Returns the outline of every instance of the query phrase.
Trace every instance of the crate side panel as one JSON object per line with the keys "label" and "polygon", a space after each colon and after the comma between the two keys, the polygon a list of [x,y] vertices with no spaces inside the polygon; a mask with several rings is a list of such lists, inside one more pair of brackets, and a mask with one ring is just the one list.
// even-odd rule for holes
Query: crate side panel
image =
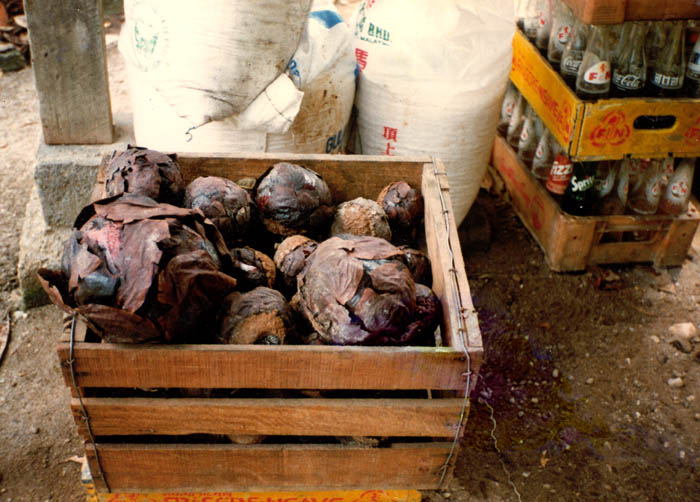
{"label": "crate side panel", "polygon": [[[463,401],[459,399],[203,399],[113,398],[83,398],[93,433],[97,436],[128,435],[167,435],[212,434],[241,435],[353,436],[455,437]],[[79,401],[73,398],[71,406],[80,433],[85,440],[89,438]]]}
{"label": "crate side panel", "polygon": [[625,20],[644,20],[667,19],[695,19],[700,18],[700,6],[697,1],[693,0],[626,0]]}
{"label": "crate side panel", "polygon": [[580,120],[582,103],[568,87],[562,79],[543,59],[537,50],[519,30],[513,38],[513,60],[510,78],[537,113],[560,144],[568,151],[575,136]]}
{"label": "crate side panel", "polygon": [[[634,157],[658,157],[670,153],[679,156],[697,156],[700,152],[700,100],[688,99],[667,99],[640,98],[620,100],[604,100],[585,104],[579,144],[576,155],[580,157],[603,159],[619,159],[630,153]],[[644,129],[635,129],[635,120],[642,116],[672,116],[677,119],[671,128],[654,130]]]}
{"label": "crate side panel", "polygon": [[[433,289],[440,299],[443,307],[443,316],[447,342],[454,350],[469,351],[469,363],[465,369],[471,372],[471,386],[475,386],[476,380],[483,356],[483,345],[477,315],[473,304],[465,271],[463,258],[453,214],[446,171],[441,161],[435,160],[436,164],[426,164],[423,177],[423,190],[425,197],[426,242],[433,266]],[[467,330],[464,334],[460,333],[460,326]],[[447,209],[443,211],[443,202]]]}
{"label": "crate side panel", "polygon": [[[82,343],[75,346],[75,371],[79,387],[190,388],[269,388],[292,389],[464,389],[465,380],[463,376],[465,357],[461,352],[446,348],[410,347],[259,346],[255,345],[136,345],[97,343]],[[62,371],[69,376],[69,345],[62,342],[58,348]]]}
{"label": "crate side panel", "polygon": [[375,200],[382,188],[394,181],[404,180],[414,187],[420,188],[423,162],[429,162],[430,158],[416,157],[365,156],[329,155],[296,155],[288,154],[225,157],[200,157],[189,154],[179,154],[178,159],[186,183],[199,176],[218,176],[236,180],[246,177],[259,177],[270,167],[278,162],[290,162],[302,165],[319,173],[327,183],[336,201],[350,200],[360,196]]}
{"label": "crate side panel", "polygon": [[633,0],[564,0],[572,9],[577,18],[587,24],[618,24],[624,21],[626,4]]}
{"label": "crate side panel", "polygon": [[[437,489],[440,479],[441,469],[447,459],[451,443],[404,444],[386,448],[369,448],[333,445],[261,445],[241,446],[219,445],[141,445],[133,444],[115,445],[98,443],[99,458],[112,491],[215,491],[240,490],[247,491],[276,489],[285,490],[332,489]],[[94,446],[88,442],[85,449],[92,473],[98,470]],[[94,482],[100,491],[106,488],[97,475]]]}

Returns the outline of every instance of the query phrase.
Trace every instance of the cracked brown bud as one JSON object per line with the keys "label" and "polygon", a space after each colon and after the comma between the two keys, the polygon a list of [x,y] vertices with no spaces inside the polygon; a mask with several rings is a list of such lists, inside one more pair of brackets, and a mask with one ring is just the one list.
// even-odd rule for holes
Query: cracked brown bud
{"label": "cracked brown bud", "polygon": [[110,197],[126,193],[132,193],[149,197],[157,201],[177,205],[181,205],[184,189],[183,181],[176,155],[170,155],[140,147],[129,146],[125,151],[113,152],[107,168],[105,183],[105,194]]}
{"label": "cracked brown bud", "polygon": [[432,282],[432,276],[431,263],[427,255],[421,251],[405,245],[399,247],[404,253],[407,265],[416,283],[431,284]]}
{"label": "cracked brown bud", "polygon": [[296,277],[305,266],[308,256],[315,251],[318,245],[317,242],[303,235],[295,235],[287,238],[279,244],[274,255],[274,262],[280,273],[280,278],[286,287],[296,289]]}
{"label": "cracked brown bud", "polygon": [[184,206],[188,208],[199,209],[216,225],[228,245],[242,241],[249,227],[251,219],[252,200],[247,191],[232,181],[221,177],[209,176],[196,178],[187,187],[185,191]]}
{"label": "cracked brown bud", "polygon": [[403,260],[403,252],[383,239],[369,236],[356,236],[348,234],[331,238],[319,244],[303,271],[298,275],[298,284],[303,312],[324,341],[334,344],[374,344],[379,339],[383,340],[401,337],[414,316],[416,297],[415,283]]}
{"label": "cracked brown bud", "polygon": [[391,230],[385,213],[381,207],[375,202],[364,198],[357,198],[352,200],[341,203],[336,210],[334,220],[331,229],[331,236],[343,234],[364,235],[375,237],[379,237],[390,241],[392,236]]}
{"label": "cracked brown bud", "polygon": [[380,193],[376,201],[382,208],[386,214],[395,239],[400,242],[407,243],[415,239],[415,235],[418,227],[423,217],[423,200],[421,194],[404,181],[397,181],[385,187]]}
{"label": "cracked brown bud", "polygon": [[230,253],[232,259],[233,275],[238,282],[239,289],[244,290],[248,290],[260,286],[273,287],[276,276],[276,271],[274,261],[263,253],[250,247],[244,247],[240,248],[233,248]]}
{"label": "cracked brown bud", "polygon": [[332,214],[332,199],[330,191],[325,182],[318,174],[311,170],[301,166],[282,162],[274,165],[266,174],[262,176],[255,191],[255,203],[261,215],[265,227],[273,234],[287,236],[297,234],[313,234],[325,232]]}
{"label": "cracked brown bud", "polygon": [[265,287],[258,287],[246,293],[234,292],[227,297],[224,302],[224,308],[220,320],[220,327],[218,339],[221,343],[236,344],[281,344],[292,327],[292,313],[285,299],[278,291]]}

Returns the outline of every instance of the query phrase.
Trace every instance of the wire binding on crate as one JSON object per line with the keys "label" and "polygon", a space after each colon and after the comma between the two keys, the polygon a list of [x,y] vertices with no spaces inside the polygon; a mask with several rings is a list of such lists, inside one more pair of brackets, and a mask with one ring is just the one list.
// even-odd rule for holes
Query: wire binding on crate
{"label": "wire binding on crate", "polygon": [[[471,360],[467,349],[466,336],[467,332],[464,314],[467,310],[462,303],[462,293],[459,284],[450,231],[450,224],[449,217],[450,211],[443,195],[443,189],[438,181],[438,190],[445,226],[447,230],[447,244],[450,260],[450,276],[453,287],[452,290],[455,296],[454,301],[458,308],[458,332],[467,364],[465,392],[461,410],[459,416],[458,424],[452,444],[446,460],[441,469],[442,471],[438,486],[441,487],[446,477],[459,440],[462,427],[468,405],[471,382]],[[438,171],[435,157],[431,157],[434,173],[437,180],[439,175],[447,175]]]}
{"label": "wire binding on crate", "polygon": [[74,366],[74,354],[75,332],[77,315],[73,314],[71,321],[70,334],[69,365],[73,387],[78,398],[81,407],[82,417],[85,422],[89,436],[95,451],[96,461],[100,476],[104,482],[107,493],[112,493],[107,479],[104,473],[96,441],[94,436],[92,430],[88,413],[83,401],[82,396],[77,384]]}

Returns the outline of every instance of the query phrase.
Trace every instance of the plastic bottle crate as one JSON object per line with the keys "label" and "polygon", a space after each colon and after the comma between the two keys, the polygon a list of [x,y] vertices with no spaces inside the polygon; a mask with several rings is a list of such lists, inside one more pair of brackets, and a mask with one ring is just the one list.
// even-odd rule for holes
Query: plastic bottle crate
{"label": "plastic bottle crate", "polygon": [[[640,98],[604,99],[593,102],[580,100],[525,35],[518,31],[513,38],[513,59],[511,80],[538,114],[557,140],[574,160],[593,160],[620,159],[627,155],[637,158],[651,157],[656,158],[671,154],[678,157],[700,157],[700,99],[681,98],[675,99]],[[643,121],[637,119],[648,116],[670,118],[669,127],[662,129],[643,129]]]}
{"label": "plastic bottle crate", "polygon": [[[496,136],[491,162],[503,180],[515,211],[543,250],[550,268],[555,271],[582,271],[590,264],[651,262],[661,266],[680,266],[685,260],[700,219],[696,200],[692,197],[687,212],[679,216],[663,215],[637,216],[631,215],[591,216],[583,217],[570,215],[562,210],[559,205],[530,172],[504,138]],[[643,241],[606,241],[606,236],[637,232],[648,235]]]}
{"label": "plastic bottle crate", "polygon": [[[270,154],[222,157],[182,154],[178,158],[186,183],[198,176],[213,175],[235,179],[260,176],[270,165],[282,161],[302,164],[320,173],[327,182],[336,202],[362,196],[374,199],[384,185],[402,178],[421,190],[425,201],[425,238],[433,272],[433,288],[443,304],[442,347],[401,347],[218,345],[142,345],[102,343],[82,322],[77,324],[71,364],[70,336],[65,333],[57,348],[66,384],[73,394],[71,405],[98,493],[113,492],[205,492],[374,489],[437,489],[449,476],[455,456],[450,454],[455,436],[461,435],[466,419],[464,398],[467,382],[474,386],[483,351],[477,316],[473,308],[442,162],[428,158]],[[262,444],[233,444],[226,437],[250,437],[259,435],[268,437]],[[93,196],[101,197],[105,161]],[[88,412],[92,433],[88,431],[82,404]],[[244,389],[222,397],[222,389]]]}

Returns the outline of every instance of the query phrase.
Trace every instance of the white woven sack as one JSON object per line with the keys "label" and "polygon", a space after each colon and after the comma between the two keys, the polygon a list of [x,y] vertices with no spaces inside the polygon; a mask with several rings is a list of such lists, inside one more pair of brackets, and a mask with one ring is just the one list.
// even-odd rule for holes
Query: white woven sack
{"label": "white woven sack", "polygon": [[195,127],[213,120],[219,120],[244,111],[258,95],[283,72],[298,45],[309,13],[311,0],[201,0],[197,2],[186,0],[125,0],[125,20],[119,47],[129,63],[142,74],[139,79],[148,82],[177,113]]}
{"label": "white woven sack", "polygon": [[[126,58],[130,89],[134,112],[134,129],[137,143],[156,149],[195,152],[267,151],[310,153],[336,152],[345,144],[345,131],[352,109],[356,78],[356,62],[352,51],[353,39],[349,30],[330,0],[314,0],[300,43],[286,70],[251,103],[242,113],[208,123],[194,129],[187,118],[179,116],[157,89],[151,85],[148,76]],[[120,42],[120,49],[125,35],[123,30]]]}
{"label": "white woven sack", "polygon": [[359,144],[364,154],[405,155],[427,154],[437,156],[446,164],[454,212],[457,225],[464,219],[475,198],[486,169],[495,133],[501,101],[510,71],[512,37],[515,29],[512,0],[438,0],[430,2],[419,0],[365,0],[353,17],[356,59],[361,70],[357,98]]}

